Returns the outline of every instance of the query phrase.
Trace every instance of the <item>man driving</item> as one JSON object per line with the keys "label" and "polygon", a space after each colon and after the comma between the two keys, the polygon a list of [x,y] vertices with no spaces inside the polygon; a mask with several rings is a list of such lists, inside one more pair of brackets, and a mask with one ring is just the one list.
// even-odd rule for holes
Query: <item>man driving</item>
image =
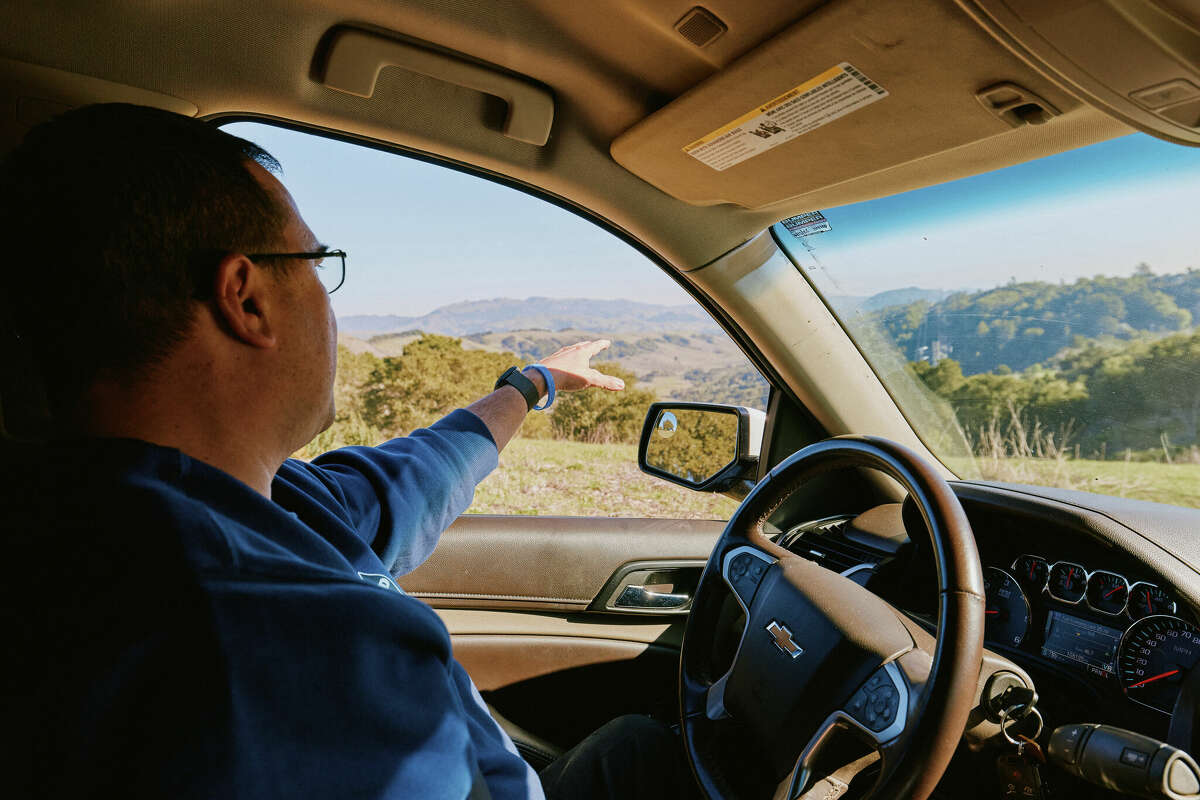
{"label": "man driving", "polygon": [[4,539],[14,574],[4,590],[9,650],[2,693],[10,741],[5,772],[10,796],[353,797],[467,798],[693,796],[694,786],[671,732],[646,717],[613,722],[538,775],[522,759],[451,652],[449,634],[433,610],[403,592],[392,579],[424,562],[536,403],[560,392],[624,387],[588,365],[607,341],[582,342],[499,378],[493,393],[423,429],[373,448],[343,447],[306,463],[288,457],[332,423],[337,334],[327,290],[341,281],[345,255],[319,242],[274,174],[280,167],[263,149],[198,120],[133,105],[78,108],[34,129],[3,164],[2,221],[10,246],[26,253],[5,278],[3,333],[29,364],[53,423],[42,441],[3,449]]}

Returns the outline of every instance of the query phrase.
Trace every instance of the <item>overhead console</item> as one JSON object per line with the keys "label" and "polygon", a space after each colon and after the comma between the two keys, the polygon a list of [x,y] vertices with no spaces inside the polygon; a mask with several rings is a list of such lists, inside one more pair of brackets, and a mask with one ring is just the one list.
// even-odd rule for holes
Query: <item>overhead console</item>
{"label": "overhead console", "polygon": [[[1055,127],[1056,118],[1082,106],[1079,100],[1010,52],[951,0],[838,0],[825,4],[623,133],[611,145],[612,156],[630,171],[668,193],[695,206],[731,203],[756,210],[915,161],[922,165],[915,179],[926,183],[950,179],[924,160],[1002,135]],[[979,155],[963,155],[963,164],[978,172]],[[886,194],[912,186],[883,189]]]}
{"label": "overhead console", "polygon": [[612,157],[626,169],[674,197],[697,206],[725,203],[789,214],[908,190],[1078,147],[1138,129],[1175,142],[1200,145],[1200,10],[1192,0],[831,0],[625,131],[611,144]]}
{"label": "overhead console", "polygon": [[1176,142],[1200,146],[1200,5],[1186,0],[958,0],[966,11],[1018,56],[1090,104],[1100,108],[1143,131]]}

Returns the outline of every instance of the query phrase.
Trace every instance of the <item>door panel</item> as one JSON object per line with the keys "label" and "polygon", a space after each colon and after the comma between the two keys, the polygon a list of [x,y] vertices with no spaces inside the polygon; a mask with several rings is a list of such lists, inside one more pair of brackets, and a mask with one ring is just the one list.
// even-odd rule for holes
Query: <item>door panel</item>
{"label": "door panel", "polygon": [[436,551],[420,568],[396,579],[405,591],[437,608],[518,609],[576,612],[586,610],[620,566],[635,561],[706,560],[725,523],[721,521],[607,518],[463,515],[444,533]]}
{"label": "door panel", "polygon": [[677,658],[684,627],[684,617],[649,619],[644,617],[628,618],[624,616],[583,614],[564,615],[528,612],[440,609],[439,613],[450,632],[455,654],[481,690],[495,690],[512,684],[539,678],[554,672],[600,664],[641,659],[645,662]]}
{"label": "door panel", "polygon": [[678,720],[675,681],[686,615],[659,616],[613,612],[596,599],[629,581],[627,565],[643,562],[655,564],[694,564],[705,561],[725,525],[724,521],[463,515],[444,534],[437,550],[422,567],[396,579],[405,591],[434,606],[450,631],[455,654],[487,699],[505,718],[560,747],[568,748],[608,720],[623,713],[648,713],[670,723]]}

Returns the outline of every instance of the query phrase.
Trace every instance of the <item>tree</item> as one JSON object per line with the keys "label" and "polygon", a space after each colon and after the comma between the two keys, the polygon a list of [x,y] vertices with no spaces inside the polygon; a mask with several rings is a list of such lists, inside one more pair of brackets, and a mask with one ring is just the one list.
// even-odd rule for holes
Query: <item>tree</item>
{"label": "tree", "polygon": [[403,435],[416,428],[426,426],[457,408],[465,406],[492,391],[495,379],[505,369],[518,361],[514,354],[477,350],[463,350],[460,339],[434,334],[427,334],[405,346],[401,356],[385,358],[373,369],[363,388],[363,416],[368,423],[392,436]]}
{"label": "tree", "polygon": [[613,442],[632,443],[638,440],[646,411],[655,398],[651,391],[635,389],[636,376],[615,362],[602,362],[592,365],[600,371],[624,379],[626,389],[616,392],[595,389],[559,395],[551,420],[555,434],[560,438],[591,442]]}

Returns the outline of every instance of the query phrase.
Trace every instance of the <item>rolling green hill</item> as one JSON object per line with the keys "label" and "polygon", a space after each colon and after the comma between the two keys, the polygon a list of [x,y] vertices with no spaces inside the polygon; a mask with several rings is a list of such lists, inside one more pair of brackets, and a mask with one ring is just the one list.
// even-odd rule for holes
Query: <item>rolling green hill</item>
{"label": "rolling green hill", "polygon": [[935,303],[924,300],[887,308],[866,315],[866,320],[875,323],[899,346],[909,361],[924,360],[934,351],[958,361],[965,375],[990,372],[1004,365],[1016,371],[1049,360],[1065,348],[1081,346],[1087,340],[1114,341],[1131,340],[1142,335],[1162,335],[1189,330],[1200,317],[1200,270],[1162,276],[1154,275],[1144,266],[1138,274],[1123,278],[1100,276],[1080,279],[1067,285],[1038,282],[1013,283],[985,291],[957,293]]}
{"label": "rolling green hill", "polygon": [[[599,358],[618,362],[637,376],[641,387],[648,389],[661,399],[738,403],[765,409],[766,387],[728,336],[719,331],[668,333],[602,333],[592,330],[571,328],[562,330],[519,330],[471,334],[461,338],[463,349],[514,353],[522,362],[536,361],[565,345],[588,339],[609,338],[613,345]],[[422,336],[421,331],[404,331],[377,335],[364,339],[342,333],[338,342],[353,353],[369,353],[377,357],[397,357],[403,354],[404,347]]]}

